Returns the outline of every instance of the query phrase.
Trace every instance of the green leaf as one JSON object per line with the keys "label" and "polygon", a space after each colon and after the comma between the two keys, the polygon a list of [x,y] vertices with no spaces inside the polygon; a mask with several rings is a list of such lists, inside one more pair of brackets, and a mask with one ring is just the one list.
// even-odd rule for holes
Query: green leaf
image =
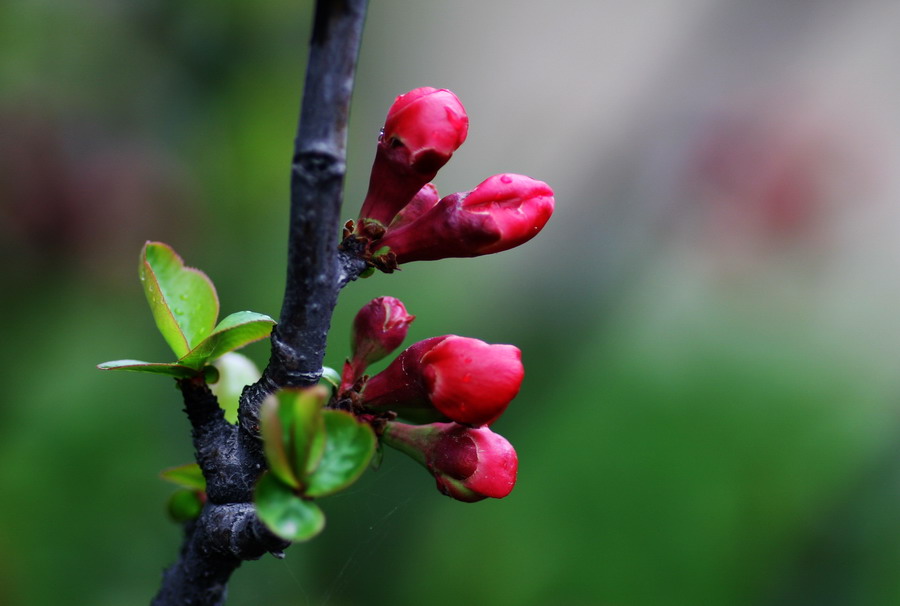
{"label": "green leaf", "polygon": [[323,414],[325,421],[326,438],[325,449],[320,463],[306,480],[305,495],[312,497],[322,497],[342,490],[354,482],[365,470],[375,450],[376,438],[371,428],[368,424],[358,422],[352,414],[337,410],[325,410]]}
{"label": "green leaf", "polygon": [[231,314],[222,320],[209,335],[198,344],[186,355],[179,359],[179,363],[192,367],[198,367],[219,357],[226,353],[269,336],[275,323],[273,319],[266,315],[248,311],[244,311]]}
{"label": "green leaf", "polygon": [[282,419],[281,408],[281,402],[274,396],[270,396],[262,403],[260,410],[260,432],[263,439],[264,453],[271,472],[282,482],[293,488],[300,488],[300,483],[291,466],[291,459],[288,455],[289,438],[285,427],[287,422]]}
{"label": "green leaf", "polygon": [[296,495],[289,486],[282,483],[273,474],[267,473],[259,480],[254,497],[258,517],[273,533],[287,540],[294,541],[308,541],[323,530],[325,521],[324,514],[317,505]]}
{"label": "green leaf", "polygon": [[214,362],[214,366],[219,372],[219,380],[209,386],[216,396],[228,422],[233,424],[237,422],[237,413],[240,397],[245,386],[255,383],[260,378],[261,374],[254,362],[242,354],[230,352],[220,357]]}
{"label": "green leaf", "polygon": [[186,488],[204,491],[206,488],[206,481],[199,466],[196,462],[174,467],[168,468],[160,472],[160,476],[165,480]]}
{"label": "green leaf", "polygon": [[199,375],[199,370],[174,363],[152,363],[135,360],[118,360],[102,363],[96,367],[102,370],[124,370],[167,375],[179,378],[189,378]]}
{"label": "green leaf", "polygon": [[327,436],[324,426],[324,417],[320,416],[319,421],[321,424],[321,430],[314,435],[310,445],[305,466],[302,471],[302,476],[306,478],[318,467],[325,450]]}
{"label": "green leaf", "polygon": [[335,369],[325,366],[323,369],[319,384],[328,384],[331,388],[336,389],[340,386],[341,380],[341,374]]}
{"label": "green leaf", "polygon": [[202,271],[185,266],[182,260],[169,245],[158,242],[146,242],[142,250],[139,270],[140,278],[157,327],[175,354],[180,358],[188,354],[192,349],[212,332],[219,310],[219,303],[215,289],[211,281]]}
{"label": "green leaf", "polygon": [[292,456],[292,468],[297,476],[303,476],[306,469],[317,464],[322,454],[325,431],[322,409],[328,398],[328,390],[323,386],[317,385],[300,390],[286,390],[281,393],[285,395],[285,403],[289,416],[290,437],[291,441],[290,452]]}
{"label": "green leaf", "polygon": [[167,509],[170,516],[175,522],[185,522],[197,518],[200,514],[202,510],[204,500],[203,493],[194,490],[184,489],[175,492],[170,497],[167,504]]}

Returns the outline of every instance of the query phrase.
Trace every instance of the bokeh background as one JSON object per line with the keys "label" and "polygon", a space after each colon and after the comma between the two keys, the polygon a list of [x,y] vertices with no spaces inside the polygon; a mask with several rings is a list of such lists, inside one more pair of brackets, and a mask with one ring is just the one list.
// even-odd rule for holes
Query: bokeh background
{"label": "bokeh background", "polygon": [[[470,138],[435,181],[442,193],[469,189],[492,173],[518,171],[549,182],[557,192],[557,212],[544,231],[525,247],[490,257],[416,264],[354,284],[341,295],[326,360],[336,367],[347,353],[349,322],[360,305],[376,295],[397,295],[417,317],[407,342],[449,332],[520,345],[528,372],[521,394],[496,426],[520,452],[519,484],[508,499],[469,505],[444,498],[424,471],[395,451],[350,491],[323,501],[329,527],[317,540],[290,548],[285,559],[246,563],[233,577],[229,604],[322,605],[368,604],[886,606],[900,603],[900,75],[900,4],[886,0],[680,0],[424,3],[382,0],[371,5],[352,112],[345,216],[353,217],[362,199],[379,127],[393,96],[422,85],[452,88],[470,111]],[[224,314],[247,308],[277,316],[283,289],[289,166],[310,26],[311,1],[108,0],[0,2],[0,250],[4,325],[0,409],[0,605],[146,604],[180,544],[180,531],[163,513],[171,488],[156,477],[160,469],[190,461],[189,430],[176,390],[167,378],[95,371],[96,362],[122,358],[168,361],[168,349],[155,330],[136,276],[137,254],[145,239],[164,240],[216,281]],[[258,343],[244,351],[262,365],[268,348]]]}

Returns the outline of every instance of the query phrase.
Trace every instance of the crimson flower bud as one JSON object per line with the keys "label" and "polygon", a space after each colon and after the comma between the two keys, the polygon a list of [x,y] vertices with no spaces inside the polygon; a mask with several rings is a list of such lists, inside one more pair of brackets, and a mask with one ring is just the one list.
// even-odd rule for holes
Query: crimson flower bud
{"label": "crimson flower bud", "polygon": [[390,229],[395,229],[405,224],[412,222],[435,206],[439,201],[439,196],[437,187],[430,183],[422,187],[409,203],[398,212],[393,219],[390,225]]}
{"label": "crimson flower bud", "polygon": [[545,183],[522,175],[500,174],[488,178],[471,191],[446,196],[430,209],[411,221],[390,227],[382,238],[372,245],[379,250],[387,248],[395,254],[398,263],[422,260],[433,260],[450,257],[471,257],[499,252],[520,245],[535,236],[549,220],[554,208],[553,190]]}
{"label": "crimson flower bud", "polygon": [[426,467],[435,477],[438,489],[444,494],[460,501],[473,502],[489,497],[502,498],[511,493],[516,481],[518,462],[516,452],[507,440],[486,427],[473,428],[455,423],[436,423],[418,426],[388,421],[382,439],[386,444],[405,453]]}
{"label": "crimson flower bud", "polygon": [[374,299],[363,306],[354,318],[351,345],[352,356],[344,370],[343,387],[349,386],[358,379],[369,365],[385,357],[397,348],[406,337],[409,325],[416,317],[409,314],[401,301],[393,297],[386,296]]}
{"label": "crimson flower bud", "polygon": [[419,190],[433,179],[437,172],[465,140],[468,128],[468,116],[458,98],[450,90],[425,87],[416,89],[398,97],[390,109],[376,151],[376,155],[370,178],[369,189],[360,213],[360,219],[376,220],[386,227],[401,208],[407,205]]}
{"label": "crimson flower bud", "polygon": [[489,344],[477,339],[451,335],[432,338],[416,343],[403,352],[382,372],[369,379],[362,393],[364,405],[375,410],[392,411],[409,420],[424,422],[449,419],[466,425],[479,426],[494,422],[518,393],[524,374],[520,350],[513,345]]}

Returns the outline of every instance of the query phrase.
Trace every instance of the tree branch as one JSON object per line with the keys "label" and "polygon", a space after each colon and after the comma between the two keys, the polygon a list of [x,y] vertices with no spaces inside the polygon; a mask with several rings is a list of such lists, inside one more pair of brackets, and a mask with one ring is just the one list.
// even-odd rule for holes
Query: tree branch
{"label": "tree branch", "polygon": [[280,319],[272,335],[272,354],[261,380],[244,392],[239,409],[241,430],[254,438],[258,436],[260,404],[265,397],[282,387],[312,385],[321,375],[327,335],[338,293],[345,284],[357,278],[366,267],[362,263],[336,256],[345,170],[347,128],[350,100],[367,4],[367,0],[318,0],[305,85],[291,171],[291,201],[287,277]]}
{"label": "tree branch", "polygon": [[328,329],[340,289],[366,269],[365,263],[351,252],[338,252],[338,237],[345,170],[347,127],[351,94],[368,0],[317,0],[306,81],[291,170],[291,200],[287,279],[280,320],[273,333],[271,359],[259,382],[244,389],[239,406],[237,428],[226,423],[214,396],[205,384],[187,380],[178,381],[189,417],[197,458],[207,482],[207,502],[197,520],[186,525],[179,561],[166,570],[154,606],[192,605],[217,606],[224,602],[228,577],[244,560],[260,558],[265,552],[279,553],[290,544],[273,535],[257,518],[252,501],[253,488],[266,467],[259,436],[259,408],[264,398],[283,387],[311,385],[320,379]]}
{"label": "tree branch", "polygon": [[336,253],[341,222],[340,211],[343,194],[349,105],[367,0],[327,0],[318,3],[303,101],[293,157],[291,187],[291,217],[286,288],[280,319],[272,337],[275,366],[269,371],[276,383],[285,386],[305,386],[316,382],[320,377],[327,335],[340,286],[340,269]]}
{"label": "tree branch", "polygon": [[164,571],[161,589],[152,602],[152,606],[192,605],[201,606],[220,606],[225,600],[228,580],[235,569],[245,560],[258,559],[267,552],[279,553],[290,544],[275,536],[259,521],[252,503],[234,503],[223,505],[206,505],[198,519],[187,524],[179,562]]}

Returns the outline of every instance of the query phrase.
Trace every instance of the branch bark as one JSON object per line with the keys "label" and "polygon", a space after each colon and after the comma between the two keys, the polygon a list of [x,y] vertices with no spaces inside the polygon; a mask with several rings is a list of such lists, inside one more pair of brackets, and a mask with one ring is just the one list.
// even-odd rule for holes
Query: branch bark
{"label": "branch bark", "polygon": [[226,423],[214,396],[205,384],[189,380],[179,380],[197,458],[207,482],[207,501],[199,518],[186,526],[179,560],[164,572],[162,585],[153,606],[217,606],[224,603],[228,578],[243,561],[258,558],[268,552],[278,555],[289,544],[270,533],[257,517],[252,502],[253,488],[266,467],[259,432],[259,408],[264,398],[283,387],[300,387],[314,384],[321,376],[327,335],[339,290],[366,269],[365,262],[346,252],[338,254],[338,238],[345,171],[347,128],[350,100],[368,0],[317,0],[302,104],[291,170],[291,204],[286,288],[279,322],[273,333],[270,361],[259,382],[244,389],[239,407],[237,427]]}

